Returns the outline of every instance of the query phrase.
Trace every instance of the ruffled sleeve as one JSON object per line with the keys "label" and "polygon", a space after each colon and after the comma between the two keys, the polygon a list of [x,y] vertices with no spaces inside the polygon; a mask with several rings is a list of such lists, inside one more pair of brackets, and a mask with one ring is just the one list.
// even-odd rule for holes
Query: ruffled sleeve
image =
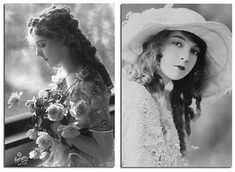
{"label": "ruffled sleeve", "polygon": [[122,162],[123,167],[157,167],[172,166],[176,166],[181,165],[177,163],[181,159],[179,151],[177,157],[173,156],[173,158],[171,157],[166,140],[162,131],[163,130],[161,122],[160,111],[158,104],[154,100],[151,95],[143,86],[139,84],[134,82],[127,81],[123,83],[122,102]]}

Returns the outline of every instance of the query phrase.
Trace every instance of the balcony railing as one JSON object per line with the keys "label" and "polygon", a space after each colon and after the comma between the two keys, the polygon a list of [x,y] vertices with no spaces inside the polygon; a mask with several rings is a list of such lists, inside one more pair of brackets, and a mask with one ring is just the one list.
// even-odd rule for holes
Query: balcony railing
{"label": "balcony railing", "polygon": [[[5,119],[5,127],[4,134],[5,132],[4,159],[4,166],[7,167],[18,167],[16,166],[31,167],[38,166],[43,161],[39,160],[29,159],[29,153],[36,145],[35,141],[29,139],[25,134],[31,122],[31,117],[32,119],[33,114],[29,113],[24,113],[22,114],[16,115],[12,117]],[[111,97],[110,102],[110,111],[112,122],[113,127],[114,125],[114,115],[115,111],[114,104],[114,93]]]}

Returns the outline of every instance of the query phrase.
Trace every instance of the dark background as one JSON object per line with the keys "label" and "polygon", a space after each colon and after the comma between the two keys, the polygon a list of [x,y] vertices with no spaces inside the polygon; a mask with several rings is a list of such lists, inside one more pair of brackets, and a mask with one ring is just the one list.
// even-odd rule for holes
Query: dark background
{"label": "dark background", "polygon": [[[201,117],[192,123],[192,133],[188,139],[188,149],[190,150],[187,157],[189,161],[191,167],[232,167],[232,94],[228,93],[220,98],[213,98],[207,99],[202,101],[201,105],[202,111]],[[232,31],[232,4],[178,4],[174,4],[174,7],[177,8],[181,7],[191,9],[203,15],[206,20],[214,21],[222,23],[226,25]],[[126,18],[127,13],[131,11],[134,13],[139,12],[151,8],[160,8],[164,6],[163,4],[123,4],[121,7],[121,11],[122,23]]]}

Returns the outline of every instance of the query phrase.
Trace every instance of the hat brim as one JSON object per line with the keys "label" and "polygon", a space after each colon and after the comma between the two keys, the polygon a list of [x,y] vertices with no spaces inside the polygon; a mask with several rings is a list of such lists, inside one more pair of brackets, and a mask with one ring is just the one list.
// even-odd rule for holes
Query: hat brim
{"label": "hat brim", "polygon": [[[191,32],[199,37],[204,40],[207,45],[207,50],[206,54],[208,58],[209,64],[207,85],[203,94],[205,97],[217,94],[222,94],[226,92],[231,89],[231,69],[232,59],[231,61],[232,53],[232,38],[230,30],[224,25],[220,23],[214,22],[202,22],[198,23],[177,24],[171,23],[153,23],[146,25],[132,36],[128,38],[128,40],[123,39],[122,49],[123,60],[130,63],[134,62],[137,56],[141,54],[143,49],[142,48],[144,42],[145,42],[152,36],[163,30],[179,30]],[[123,34],[123,38],[126,36]]]}

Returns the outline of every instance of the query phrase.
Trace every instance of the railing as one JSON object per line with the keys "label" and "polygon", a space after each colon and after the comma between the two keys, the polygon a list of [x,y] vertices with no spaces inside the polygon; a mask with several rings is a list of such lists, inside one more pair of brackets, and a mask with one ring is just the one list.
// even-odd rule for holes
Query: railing
{"label": "railing", "polygon": [[[43,161],[39,160],[29,159],[28,157],[29,153],[36,145],[35,141],[29,139],[25,134],[27,127],[31,122],[31,118],[33,114],[27,113],[23,113],[25,114],[21,114],[5,119],[5,140],[4,151],[5,149],[4,156],[4,166],[7,167],[18,167],[16,166],[33,167],[38,165]],[[114,115],[115,111],[114,104],[114,93],[111,97],[110,102],[110,111],[112,122],[113,127],[114,125]]]}

